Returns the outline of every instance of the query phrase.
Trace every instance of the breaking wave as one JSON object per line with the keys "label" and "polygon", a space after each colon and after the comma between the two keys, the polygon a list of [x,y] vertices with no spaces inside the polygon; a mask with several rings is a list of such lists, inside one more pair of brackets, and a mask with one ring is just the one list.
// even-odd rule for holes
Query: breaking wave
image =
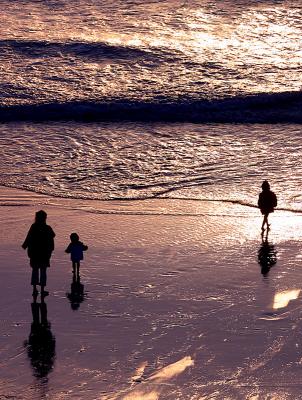
{"label": "breaking wave", "polygon": [[133,47],[109,44],[102,42],[69,41],[63,42],[50,42],[46,40],[26,40],[9,39],[5,40],[0,40],[0,48],[1,52],[13,51],[15,53],[20,54],[29,58],[31,57],[36,58],[37,56],[41,57],[66,56],[70,55],[78,57],[93,59],[120,59],[131,60],[135,58],[146,58],[151,56],[155,57],[155,53],[142,49]]}
{"label": "breaking wave", "polygon": [[80,121],[153,121],[162,122],[233,123],[302,123],[302,95],[301,91],[268,94],[262,93],[256,95],[240,96],[214,100],[203,99],[199,100],[187,100],[171,101],[163,99],[159,101],[137,101],[117,100],[94,102],[96,101],[78,101],[61,103],[57,102],[29,105],[0,106],[0,121],[61,121],[65,120]]}

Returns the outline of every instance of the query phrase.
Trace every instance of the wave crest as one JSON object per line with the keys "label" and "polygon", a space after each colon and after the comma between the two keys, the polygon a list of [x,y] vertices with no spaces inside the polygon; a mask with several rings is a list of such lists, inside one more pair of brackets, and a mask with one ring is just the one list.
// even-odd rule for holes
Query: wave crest
{"label": "wave crest", "polygon": [[31,105],[0,106],[0,121],[15,121],[19,120],[42,121],[52,120],[97,121],[151,121],[168,122],[225,123],[302,123],[302,92],[289,92],[243,96],[215,100],[173,101],[164,100],[151,102],[124,100],[116,100],[95,102],[83,101],[78,101],[62,103],[57,102]]}
{"label": "wave crest", "polygon": [[16,53],[30,57],[44,57],[68,55],[93,59],[122,59],[131,60],[139,58],[146,58],[150,57],[152,53],[146,50],[128,46],[116,45],[103,42],[68,41],[66,42],[50,42],[46,40],[26,40],[8,39],[6,40],[0,40],[0,50],[3,52],[9,49]]}

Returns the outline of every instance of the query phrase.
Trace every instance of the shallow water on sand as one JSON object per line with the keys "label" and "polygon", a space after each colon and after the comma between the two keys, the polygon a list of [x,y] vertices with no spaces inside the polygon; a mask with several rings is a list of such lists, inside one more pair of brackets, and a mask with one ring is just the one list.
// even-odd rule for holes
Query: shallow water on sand
{"label": "shallow water on sand", "polygon": [[[6,266],[1,272],[3,280],[0,337],[2,350],[0,354],[1,371],[0,392],[2,396],[24,399],[40,399],[48,397],[54,399],[189,399],[260,399],[264,398],[297,399],[300,393],[302,346],[300,338],[301,280],[301,217],[293,213],[277,212],[272,216],[272,229],[267,242],[261,240],[259,229],[261,218],[257,212],[239,205],[216,203],[200,204],[201,208],[208,207],[206,215],[108,215],[91,213],[75,207],[55,206],[44,203],[49,215],[49,222],[57,233],[56,249],[49,272],[49,284],[50,296],[45,300],[49,325],[45,325],[43,344],[35,341],[27,261],[24,251],[16,246],[16,242],[21,243],[36,207],[1,207],[1,226],[6,228],[1,233],[0,255]],[[76,227],[89,249],[82,266],[81,280],[83,295],[70,296],[72,282],[69,261],[63,251],[69,234]],[[175,211],[183,206],[167,200],[156,200],[157,206]],[[130,208],[155,208],[155,203],[130,204]],[[187,211],[196,212],[196,204],[185,204]],[[42,345],[48,349],[46,358],[38,352]],[[119,209],[119,204],[111,203],[111,209]]]}
{"label": "shallow water on sand", "polygon": [[172,124],[110,123],[86,124],[67,122],[65,123],[19,123],[1,124],[0,129],[1,163],[0,170],[0,184],[61,197],[108,200],[113,199],[125,200],[158,198],[162,197],[204,200],[219,200],[232,201],[254,206],[263,180],[268,179],[278,196],[278,207],[302,211],[300,187],[302,171],[299,161],[302,157],[301,134],[301,125],[280,125]]}

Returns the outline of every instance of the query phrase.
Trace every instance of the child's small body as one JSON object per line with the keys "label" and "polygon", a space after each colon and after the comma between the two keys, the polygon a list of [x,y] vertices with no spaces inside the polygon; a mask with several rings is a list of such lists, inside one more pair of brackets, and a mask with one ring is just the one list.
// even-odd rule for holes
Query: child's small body
{"label": "child's small body", "polygon": [[71,242],[68,246],[65,251],[66,253],[70,253],[73,269],[73,273],[75,273],[79,276],[80,261],[83,260],[83,252],[87,250],[88,246],[84,245],[79,239],[79,237],[76,233],[72,233],[70,236]]}
{"label": "child's small body", "polygon": [[80,241],[76,242],[78,243],[70,243],[67,248],[66,251],[66,253],[70,253],[70,255],[71,261],[76,262],[83,260],[83,251],[85,251],[89,248]]}

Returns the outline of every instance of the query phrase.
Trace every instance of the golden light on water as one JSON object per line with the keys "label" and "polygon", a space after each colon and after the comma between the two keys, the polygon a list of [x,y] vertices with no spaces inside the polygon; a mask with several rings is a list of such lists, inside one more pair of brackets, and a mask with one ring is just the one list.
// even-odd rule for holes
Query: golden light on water
{"label": "golden light on water", "polygon": [[135,373],[132,377],[132,381],[135,382],[141,379],[144,373],[145,369],[148,364],[148,362],[146,361],[144,362],[138,366]]}
{"label": "golden light on water", "polygon": [[290,61],[301,64],[301,48],[295,38],[300,37],[299,29],[288,25],[286,22],[277,17],[271,21],[271,16],[275,14],[276,10],[262,9],[260,10],[250,10],[244,13],[231,24],[227,19],[224,23],[216,21],[213,16],[209,17],[206,13],[200,10],[187,21],[188,31],[183,33],[187,40],[183,47],[191,47],[189,51],[195,53],[195,57],[202,57],[204,52],[211,51],[214,61],[219,61],[235,66],[242,62],[253,65],[257,60],[257,65],[267,63],[271,66],[278,65],[284,65]]}
{"label": "golden light on water", "polygon": [[288,290],[276,293],[274,297],[273,305],[273,309],[275,309],[275,310],[287,307],[290,301],[295,300],[299,297],[301,290],[302,289],[291,289],[293,290]]}
{"label": "golden light on water", "polygon": [[148,381],[154,381],[161,382],[172,379],[173,378],[177,376],[183,372],[189,367],[194,365],[194,360],[189,356],[187,356],[176,362],[165,367],[151,376]]}
{"label": "golden light on water", "polygon": [[269,237],[275,242],[284,242],[288,240],[293,240],[297,241],[301,240],[302,236],[302,215],[292,212],[280,211],[276,210],[273,215],[269,216],[271,225],[271,229],[269,233]]}
{"label": "golden light on water", "polygon": [[[103,96],[118,97],[125,91],[136,97],[148,83],[148,90],[145,94],[145,99],[153,99],[154,93],[169,94],[173,98],[178,98],[184,95],[198,95],[201,87],[203,96],[214,94],[218,97],[243,93],[278,92],[285,90],[299,90],[301,85],[299,71],[302,64],[302,50],[299,25],[297,21],[296,11],[292,14],[283,6],[270,7],[257,4],[238,10],[226,3],[223,7],[224,14],[216,13],[208,7],[195,4],[177,5],[173,9],[165,4],[145,4],[136,8],[134,13],[121,6],[120,14],[111,17],[105,5],[86,5],[82,15],[89,15],[89,19],[83,18],[76,8],[70,4],[70,14],[60,14],[50,13],[48,7],[39,2],[33,7],[24,3],[24,9],[19,16],[17,7],[12,2],[3,16],[2,39],[14,37],[24,40],[41,40],[61,46],[65,43],[77,43],[82,47],[87,46],[90,57],[76,57],[77,51],[65,54],[63,50],[57,61],[60,67],[54,67],[55,63],[43,64],[47,73],[51,72],[55,79],[47,83],[47,89],[59,100],[82,99],[93,94],[95,99]],[[123,60],[124,55],[118,61],[113,57],[102,54],[102,45],[126,49],[144,51],[149,62],[141,62],[145,57],[138,54],[137,62],[130,68]],[[24,78],[31,91],[39,93],[46,74],[42,67],[35,69],[37,80]],[[20,63],[13,63],[3,69],[13,70],[17,77],[26,76],[19,71],[22,61],[20,57]],[[88,49],[90,44],[96,45],[95,52]],[[145,19],[140,18],[140,13],[147,14]],[[73,80],[79,84],[72,85]],[[20,79],[21,87],[24,82]]]}
{"label": "golden light on water", "polygon": [[[156,372],[147,379],[142,381],[139,386],[132,389],[127,393],[120,392],[110,397],[102,397],[102,400],[115,400],[119,399],[126,400],[157,400],[161,398],[162,384],[176,377],[182,373],[189,367],[194,366],[194,360],[189,356],[185,356],[180,360],[165,367]],[[147,365],[147,362],[143,362],[136,370],[136,372],[132,379],[136,379],[141,378]]]}
{"label": "golden light on water", "polygon": [[148,393],[146,393],[142,391],[138,391],[134,393],[130,393],[130,394],[123,397],[122,396],[122,400],[158,400],[159,398],[159,393],[156,391],[152,391]]}

